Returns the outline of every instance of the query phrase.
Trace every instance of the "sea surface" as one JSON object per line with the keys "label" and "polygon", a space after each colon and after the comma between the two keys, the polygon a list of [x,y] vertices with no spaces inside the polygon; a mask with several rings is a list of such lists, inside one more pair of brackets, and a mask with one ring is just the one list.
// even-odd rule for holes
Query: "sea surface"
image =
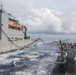
{"label": "sea surface", "polygon": [[51,75],[53,69],[55,65],[55,62],[59,54],[58,55],[59,48],[57,43],[55,43],[59,41],[59,39],[60,39],[65,42],[75,42],[76,40],[76,35],[64,35],[60,34],[62,35],[55,34],[57,35],[53,34],[29,34],[29,37],[30,35],[32,39],[35,39],[40,38],[44,41],[40,41],[35,45],[29,48],[26,48],[22,50],[16,50],[18,51],[10,52],[5,54],[1,54],[0,57],[0,75]]}

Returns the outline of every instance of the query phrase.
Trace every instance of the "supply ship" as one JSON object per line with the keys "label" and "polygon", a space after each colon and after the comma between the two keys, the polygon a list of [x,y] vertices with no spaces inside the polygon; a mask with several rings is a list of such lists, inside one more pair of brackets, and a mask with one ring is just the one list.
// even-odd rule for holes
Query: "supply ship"
{"label": "supply ship", "polygon": [[27,36],[27,27],[23,25],[22,26],[16,18],[15,20],[15,17],[11,15],[11,14],[6,12],[3,8],[3,6],[1,3],[0,8],[0,53],[6,52],[9,51],[14,50],[27,45],[31,43],[33,41],[30,39],[31,38]]}

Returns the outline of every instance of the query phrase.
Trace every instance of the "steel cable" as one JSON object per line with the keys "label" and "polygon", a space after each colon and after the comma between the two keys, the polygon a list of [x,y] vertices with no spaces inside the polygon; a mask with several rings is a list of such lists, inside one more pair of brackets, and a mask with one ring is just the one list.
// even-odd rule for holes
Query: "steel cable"
{"label": "steel cable", "polygon": [[46,43],[40,38],[38,38],[31,43],[25,46],[19,46],[17,45],[11,40],[10,39],[4,31],[2,28],[2,31],[10,42],[18,48],[18,49],[25,48],[29,47],[34,44],[40,40],[44,43]]}
{"label": "steel cable", "polygon": [[[27,48],[34,45],[38,43],[39,40],[43,42],[45,45],[46,43],[42,38],[38,38],[29,44],[25,46],[19,46],[17,45],[11,40],[10,39],[4,31],[2,28],[2,31],[10,42],[14,45],[19,49]],[[50,45],[54,43],[57,43],[55,44],[59,45],[57,41],[54,41],[50,43]]]}

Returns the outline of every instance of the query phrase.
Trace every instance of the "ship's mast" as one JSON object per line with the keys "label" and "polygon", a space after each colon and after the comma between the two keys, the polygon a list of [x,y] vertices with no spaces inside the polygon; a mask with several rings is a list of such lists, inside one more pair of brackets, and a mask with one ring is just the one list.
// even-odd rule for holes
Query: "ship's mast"
{"label": "ship's mast", "polygon": [[3,5],[1,0],[0,1],[0,11],[3,11]]}
{"label": "ship's mast", "polygon": [[2,16],[3,8],[2,1],[0,0],[0,41],[2,38]]}

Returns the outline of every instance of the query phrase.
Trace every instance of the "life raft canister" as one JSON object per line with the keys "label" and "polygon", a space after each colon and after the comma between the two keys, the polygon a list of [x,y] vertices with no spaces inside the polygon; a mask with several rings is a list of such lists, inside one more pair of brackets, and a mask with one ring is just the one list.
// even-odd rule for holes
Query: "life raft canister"
{"label": "life raft canister", "polygon": [[9,24],[9,27],[14,27],[15,29],[16,25],[14,24]]}
{"label": "life raft canister", "polygon": [[8,24],[10,28],[11,27],[12,27],[20,29],[22,28],[22,26],[14,24]]}
{"label": "life raft canister", "polygon": [[22,27],[23,26],[17,25],[16,24],[16,28],[21,29]]}

